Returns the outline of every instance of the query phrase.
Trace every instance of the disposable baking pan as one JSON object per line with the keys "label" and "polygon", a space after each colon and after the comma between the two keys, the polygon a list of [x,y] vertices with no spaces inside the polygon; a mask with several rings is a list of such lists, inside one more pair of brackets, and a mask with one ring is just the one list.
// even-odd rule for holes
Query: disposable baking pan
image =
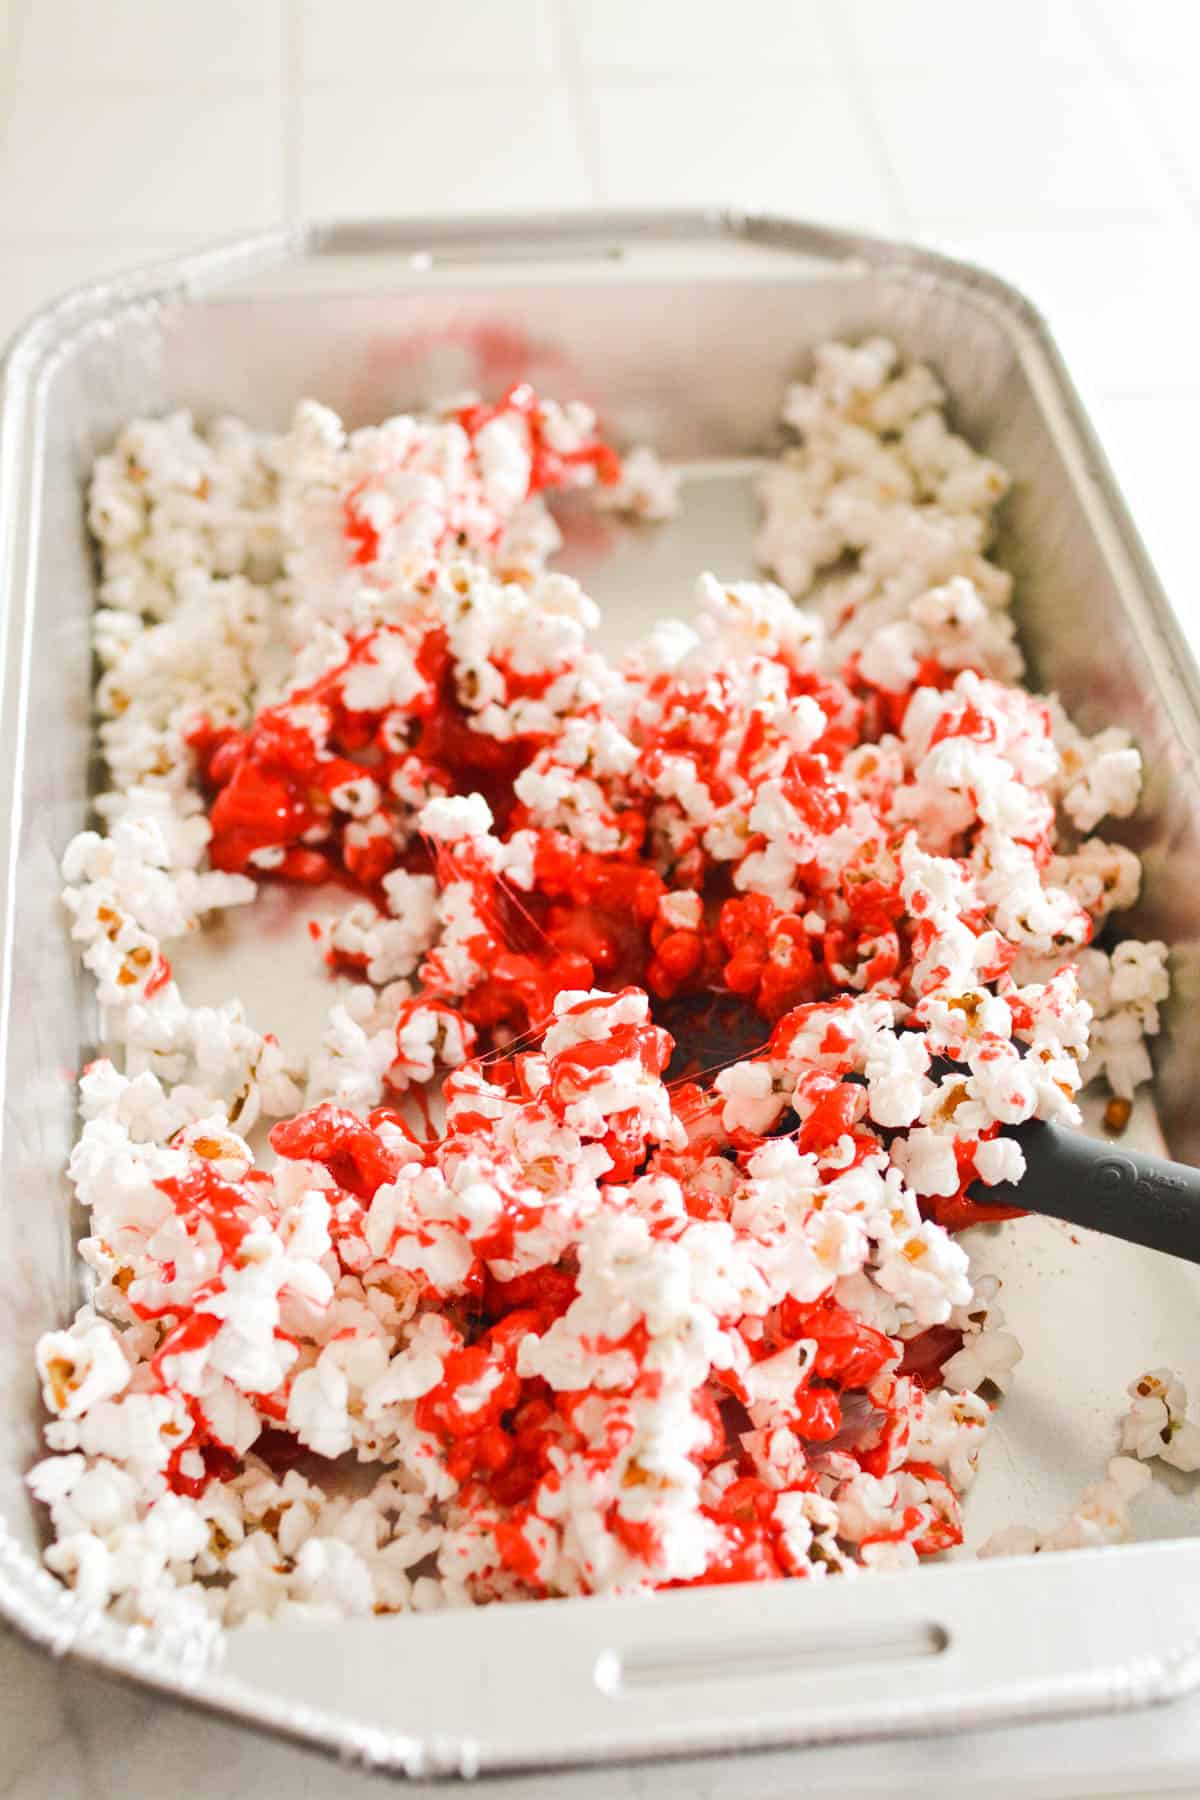
{"label": "disposable baking pan", "polygon": [[[306,1629],[278,1626],[232,1632],[223,1659],[206,1667],[134,1630],[88,1616],[37,1563],[43,1525],[22,1484],[41,1442],[32,1347],[81,1297],[65,1163],[74,1128],[74,1080],[96,1028],[58,908],[58,857],[89,809],[89,619],[95,587],[81,500],[91,458],[131,415],[180,407],[282,427],[297,397],[312,393],[359,423],[469,385],[489,389],[528,374],[550,392],[595,400],[618,440],[646,439],[689,469],[680,519],[658,529],[569,521],[567,561],[602,602],[610,648],[687,604],[697,570],[749,575],[755,459],[772,446],[781,389],[821,339],[882,331],[936,366],[952,392],[956,424],[1014,474],[999,554],[1017,576],[1018,615],[1035,682],[1056,689],[1085,729],[1120,722],[1135,732],[1149,769],[1144,805],[1124,833],[1145,860],[1144,898],[1128,927],[1171,943],[1175,993],[1158,1048],[1154,1106],[1141,1108],[1133,1129],[1185,1160],[1200,1158],[1200,1112],[1191,1104],[1200,1028],[1200,681],[1042,320],[1021,295],[989,275],[919,250],[775,218],[699,212],[336,225],[268,235],[80,292],[35,319],[9,349],[0,422],[0,556],[3,706],[0,716],[0,1614],[45,1647],[259,1726],[416,1776],[490,1771],[951,1728],[1168,1701],[1200,1684],[1200,1498],[1184,1476],[1157,1481],[1138,1515],[1144,1541],[1106,1550],[981,1564],[966,1558],[911,1574],[506,1607]],[[1005,1310],[1026,1351],[967,1503],[968,1549],[1003,1522],[1057,1523],[1112,1453],[1125,1384],[1147,1367],[1169,1362],[1200,1388],[1200,1270],[1032,1219],[973,1234],[978,1265],[1003,1277]],[[275,902],[252,923],[274,933],[271,958],[238,927],[217,961],[201,947],[183,978],[208,990],[290,995],[288,919]]]}

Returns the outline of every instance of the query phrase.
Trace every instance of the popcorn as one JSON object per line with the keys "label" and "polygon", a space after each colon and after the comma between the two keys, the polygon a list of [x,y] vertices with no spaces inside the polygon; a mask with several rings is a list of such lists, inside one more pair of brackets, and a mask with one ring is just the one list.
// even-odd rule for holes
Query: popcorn
{"label": "popcorn", "polygon": [[418,828],[439,843],[452,843],[458,840],[479,838],[487,835],[493,822],[491,812],[482,795],[474,794],[461,797],[431,799],[418,816]]}
{"label": "popcorn", "polygon": [[1159,1032],[1159,1006],[1169,992],[1166,945],[1155,940],[1144,943],[1129,941],[1118,944],[1110,954],[1093,947],[1082,953],[1079,960],[1080,981],[1092,1010],[1093,1017],[1085,1068],[1089,1079],[1105,1074],[1115,1096],[1131,1099],[1137,1087],[1150,1079],[1153,1073],[1145,1038]]}
{"label": "popcorn", "polygon": [[1089,832],[1105,817],[1125,818],[1131,815],[1137,803],[1141,784],[1141,760],[1127,733],[1118,728],[1108,728],[1089,741],[1072,731],[1068,734],[1063,759],[1065,783],[1062,804],[1079,831]]}
{"label": "popcorn", "polygon": [[112,1326],[83,1309],[68,1330],[44,1334],[36,1348],[44,1402],[49,1411],[63,1418],[79,1419],[93,1406],[120,1393],[129,1384],[130,1366]]}
{"label": "popcorn", "polygon": [[[764,474],[760,561],[783,583],[698,578],[694,625],[661,624],[617,666],[592,647],[600,612],[576,581],[547,566],[560,538],[542,495],[576,486],[645,521],[674,512],[679,477],[643,448],[616,459],[586,405],[539,400],[527,387],[354,431],[310,401],[281,438],[179,416],[131,425],[95,470],[89,512],[101,555],[99,738],[113,786],[63,859],[66,909],[101,1003],[104,1054],[83,1073],[71,1179],[91,1221],[80,1252],[96,1279],[92,1304],[38,1346],[50,1453],[29,1475],[55,1530],[47,1566],[118,1618],[200,1638],[252,1619],[308,1621],[547,1595],[644,1592],[667,1584],[909,1567],[956,1545],[991,1413],[979,1390],[1007,1388],[1022,1351],[953,1233],[977,1217],[972,1186],[1019,1182],[1025,1162],[1005,1127],[1030,1118],[1075,1120],[1082,1061],[1123,1094],[1144,1079],[1168,979],[1162,945],[1090,941],[1139,891],[1133,853],[1084,832],[1136,805],[1141,760],[1118,729],[1083,738],[1054,701],[1020,691],[1008,576],[986,556],[1006,475],[947,429],[937,378],[882,338],[821,348],[784,405],[796,443]],[[193,1006],[165,952],[268,882],[333,883],[350,898],[317,939],[337,982],[317,1046],[303,1057],[239,1005]],[[1118,1459],[1057,1533],[1007,1532],[1001,1550],[1106,1541],[1122,1533],[1144,1456],[1200,1467],[1200,1438],[1176,1379],[1156,1370],[1135,1392]],[[283,1467],[296,1451],[359,1469],[352,1487]],[[817,612],[793,604],[827,570]]]}
{"label": "popcorn", "polygon": [[1091,838],[1084,841],[1075,853],[1052,858],[1048,873],[1054,885],[1064,888],[1100,923],[1112,912],[1128,908],[1136,903],[1140,888],[1140,864],[1136,856],[1123,846],[1105,843],[1101,838]]}
{"label": "popcorn", "polygon": [[1092,1547],[1124,1541],[1131,1531],[1130,1504],[1150,1480],[1150,1472],[1142,1464],[1126,1456],[1117,1456],[1108,1463],[1105,1479],[1085,1488],[1076,1507],[1063,1524],[1044,1535],[1029,1527],[1010,1527],[992,1536],[978,1550],[980,1558]]}
{"label": "popcorn", "polygon": [[621,475],[613,485],[598,494],[599,506],[650,521],[670,519],[678,511],[680,474],[662,464],[653,449],[639,445],[622,457]]}
{"label": "popcorn", "polygon": [[1140,1377],[1129,1385],[1130,1407],[1121,1424],[1121,1450],[1140,1459],[1156,1458],[1189,1474],[1200,1468],[1200,1426],[1187,1417],[1188,1395],[1182,1379],[1170,1369],[1157,1369]]}
{"label": "popcorn", "polygon": [[973,1334],[965,1341],[962,1349],[946,1360],[942,1367],[943,1377],[950,1384],[974,1391],[990,1382],[1003,1393],[1007,1391],[1013,1369],[1022,1358],[1023,1352],[1019,1342],[1013,1334],[1002,1330],[985,1330]]}

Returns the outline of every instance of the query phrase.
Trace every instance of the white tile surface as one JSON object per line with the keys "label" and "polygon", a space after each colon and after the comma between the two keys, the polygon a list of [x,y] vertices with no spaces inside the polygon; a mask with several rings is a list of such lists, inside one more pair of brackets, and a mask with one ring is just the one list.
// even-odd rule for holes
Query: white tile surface
{"label": "white tile surface", "polygon": [[1109,34],[1135,79],[1144,78],[1151,82],[1160,75],[1176,76],[1200,54],[1200,9],[1187,0],[1139,0],[1136,5],[1127,0],[1097,0],[1094,10],[1096,26]]}
{"label": "white tile surface", "polygon": [[283,188],[277,102],[267,95],[206,93],[188,103],[168,93],[78,90],[49,90],[22,87],[12,97],[0,163],[0,231],[37,237],[76,237],[91,241],[178,233],[215,235],[274,223],[281,214]]}
{"label": "white tile surface", "polygon": [[433,0],[416,7],[399,0],[299,0],[295,8],[300,46],[300,77],[307,84],[327,83],[407,89],[434,76],[452,80],[468,75],[526,78],[554,70],[558,61],[559,23],[555,0],[456,0],[450,5]]}
{"label": "white tile surface", "polygon": [[56,87],[64,82],[196,85],[208,82],[261,84],[281,80],[284,0],[205,0],[199,5],[179,4],[177,0],[30,0],[23,8],[11,63],[18,83]]}
{"label": "white tile surface", "polygon": [[1044,72],[1033,103],[1001,80],[948,81],[943,74],[928,71],[902,75],[885,71],[872,86],[874,106],[904,196],[922,230],[948,223],[1030,230],[1073,224],[1138,226],[1177,219],[1183,202],[1173,176],[1131,100],[1102,71],[1087,76]]}
{"label": "white tile surface", "polygon": [[[1195,81],[1179,75],[1178,70],[1171,76],[1143,78],[1146,104],[1167,159],[1186,196],[1195,218],[1200,222],[1200,112]],[[1200,26],[1200,6],[1192,15]]]}
{"label": "white tile surface", "polygon": [[834,54],[829,35],[829,8],[819,0],[740,0],[740,4],[701,5],[685,0],[566,0],[568,17],[582,67],[589,73],[717,74],[733,68],[764,73],[794,68],[830,72],[834,67]]}
{"label": "white tile surface", "polygon": [[1193,360],[1183,383],[1168,386],[1132,385],[1126,389],[1096,385],[1083,391],[1089,412],[1137,528],[1169,597],[1193,629],[1193,650],[1200,650],[1196,625],[1200,618],[1200,588],[1196,577],[1194,484],[1189,471],[1194,467],[1194,421],[1200,414],[1200,368]]}
{"label": "white tile surface", "polygon": [[[901,70],[940,76],[949,85],[972,91],[994,80],[998,68],[1023,71],[1025,80],[1041,96],[1037,78],[1048,69],[1094,68],[1096,55],[1087,24],[1095,0],[1010,0],[985,8],[968,0],[837,0],[839,15],[848,26],[866,63],[874,70]],[[1141,13],[1142,7],[1130,0],[1128,11]]]}
{"label": "white tile surface", "polygon": [[361,217],[391,213],[585,205],[589,195],[565,88],[539,84],[505,85],[476,82],[438,93],[365,90],[306,92],[298,100],[299,142],[297,193],[300,212],[315,216]]}
{"label": "white tile surface", "polygon": [[590,85],[584,103],[599,199],[612,204],[717,202],[780,210],[815,219],[886,230],[897,225],[882,172],[842,90],[820,77],[798,74],[790,79],[763,79],[734,93],[720,77],[694,82],[598,81]]}

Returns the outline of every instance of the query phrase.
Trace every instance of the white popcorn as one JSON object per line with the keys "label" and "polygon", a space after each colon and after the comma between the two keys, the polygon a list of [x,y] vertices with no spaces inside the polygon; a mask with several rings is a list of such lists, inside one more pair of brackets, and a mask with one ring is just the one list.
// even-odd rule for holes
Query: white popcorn
{"label": "white popcorn", "polygon": [[743,1129],[758,1134],[770,1128],[783,1110],[784,1098],[776,1089],[769,1064],[762,1062],[744,1062],[718,1072],[713,1086],[726,1098],[721,1122],[728,1133]]}
{"label": "white popcorn", "polygon": [[1008,1528],[988,1539],[980,1548],[978,1554],[987,1557],[1082,1548],[1121,1542],[1129,1536],[1131,1528],[1130,1504],[1150,1479],[1150,1472],[1141,1463],[1120,1455],[1109,1462],[1105,1479],[1084,1489],[1077,1506],[1062,1525],[1044,1536],[1031,1528]]}
{"label": "white popcorn", "polygon": [[662,464],[654,450],[646,446],[637,446],[623,456],[620,478],[613,486],[597,489],[596,502],[599,506],[648,520],[663,520],[674,516],[679,507],[680,474]]}
{"label": "white popcorn", "polygon": [[44,1402],[49,1410],[64,1418],[79,1419],[93,1406],[120,1393],[128,1384],[131,1369],[117,1337],[108,1322],[81,1313],[68,1331],[46,1333],[38,1342],[37,1357]]}
{"label": "white popcorn", "polygon": [[1140,1459],[1157,1458],[1186,1473],[1200,1469],[1200,1426],[1187,1417],[1188,1395],[1181,1378],[1170,1369],[1155,1369],[1129,1384],[1130,1407],[1121,1424],[1121,1449]]}
{"label": "white popcorn", "polygon": [[482,795],[474,794],[469,796],[431,800],[418,817],[419,828],[437,841],[451,843],[463,838],[479,838],[487,835],[493,822],[491,812]]}
{"label": "white popcorn", "polygon": [[990,1382],[1002,1392],[1007,1391],[1012,1371],[1023,1355],[1020,1343],[1012,1333],[1000,1330],[985,1330],[971,1335],[960,1350],[943,1363],[943,1378],[951,1386],[975,1390]]}
{"label": "white popcorn", "polygon": [[1160,1031],[1159,1006],[1169,992],[1166,946],[1159,941],[1139,942],[1128,940],[1116,946],[1111,955],[1093,947],[1081,953],[1079,961],[1081,984],[1094,1013],[1085,1068],[1087,1078],[1105,1075],[1115,1095],[1131,1099],[1137,1087],[1151,1078],[1152,1068],[1145,1038]]}
{"label": "white popcorn", "polygon": [[[101,1001],[103,1053],[80,1077],[81,1136],[71,1160],[94,1303],[38,1346],[50,1453],[29,1475],[56,1533],[47,1566],[121,1621],[205,1643],[220,1625],[326,1619],[554,1594],[632,1593],[705,1575],[756,1540],[763,1570],[810,1578],[911,1565],[956,1543],[991,1412],[1022,1351],[947,1228],[971,1182],[1019,1183],[1025,1160],[1004,1127],[1032,1117],[1073,1121],[1081,1064],[1125,1095],[1143,1080],[1168,981],[1162,944],[1090,945],[1094,931],[1138,894],[1137,857],[1084,832],[1137,804],[1141,759],[1118,727],[1085,739],[1052,700],[1021,693],[1008,578],[987,556],[1005,473],[948,429],[937,377],[875,340],[822,347],[784,405],[796,442],[763,476],[759,559],[784,584],[699,577],[695,624],[662,623],[618,666],[591,645],[600,612],[575,580],[546,566],[561,540],[538,485],[593,486],[604,459],[590,408],[514,390],[494,407],[474,395],[354,432],[310,401],[280,439],[225,420],[200,433],[186,415],[131,425],[96,468],[89,509],[101,556],[99,743],[114,787],[64,856],[67,913]],[[358,893],[316,936],[338,982],[318,1044],[305,1059],[247,1018],[239,1001],[192,1005],[163,950],[257,893],[251,878],[348,881]],[[1122,1456],[1056,1532],[1011,1530],[991,1549],[1031,1551],[1119,1538],[1147,1458],[1200,1467],[1200,1437],[1176,1378],[1155,1370],[1122,1425]],[[638,448],[596,501],[651,521],[676,510],[678,475]],[[751,1044],[695,1075],[687,1019],[738,997]],[[353,1486],[271,1471],[281,1431],[315,1456],[359,1465]],[[940,1343],[961,1334],[927,1392],[901,1361]],[[673,1075],[658,1005],[680,1009]],[[793,604],[826,571],[815,610]]]}
{"label": "white popcorn", "polygon": [[353,1439],[347,1411],[349,1388],[345,1374],[325,1351],[312,1368],[303,1371],[293,1380],[288,1405],[288,1424],[300,1440],[319,1454],[328,1457],[336,1457],[352,1447]]}
{"label": "white popcorn", "polygon": [[1078,749],[1083,761],[1082,769],[1070,781],[1064,792],[1063,806],[1080,831],[1089,831],[1105,817],[1126,818],[1135,810],[1141,787],[1141,757],[1124,732],[1114,728],[1091,740],[1081,740]]}

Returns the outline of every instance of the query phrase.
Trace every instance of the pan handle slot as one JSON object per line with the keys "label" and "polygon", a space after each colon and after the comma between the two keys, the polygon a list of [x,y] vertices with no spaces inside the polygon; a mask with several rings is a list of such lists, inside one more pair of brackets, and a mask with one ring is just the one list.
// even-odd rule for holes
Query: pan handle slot
{"label": "pan handle slot", "polygon": [[363,220],[312,226],[306,234],[310,250],[320,256],[398,256],[411,267],[431,269],[467,265],[474,267],[519,264],[540,265],[623,262],[639,252],[667,243],[724,242],[730,239],[732,220],[717,212],[698,210],[630,215],[620,211],[547,215],[523,221],[492,216],[452,219]]}
{"label": "pan handle slot", "polygon": [[801,1639],[778,1637],[699,1643],[662,1644],[651,1648],[605,1649],[596,1657],[593,1674],[596,1687],[610,1698],[697,1682],[795,1675],[884,1663],[927,1659],[944,1654],[951,1642],[950,1633],[938,1623],[916,1622],[869,1628],[854,1628]]}
{"label": "pan handle slot", "polygon": [[610,263],[623,261],[628,253],[626,246],[603,241],[563,244],[496,244],[483,250],[470,246],[449,246],[414,251],[409,260],[411,267],[429,269],[456,266],[492,266],[509,263],[529,264]]}

